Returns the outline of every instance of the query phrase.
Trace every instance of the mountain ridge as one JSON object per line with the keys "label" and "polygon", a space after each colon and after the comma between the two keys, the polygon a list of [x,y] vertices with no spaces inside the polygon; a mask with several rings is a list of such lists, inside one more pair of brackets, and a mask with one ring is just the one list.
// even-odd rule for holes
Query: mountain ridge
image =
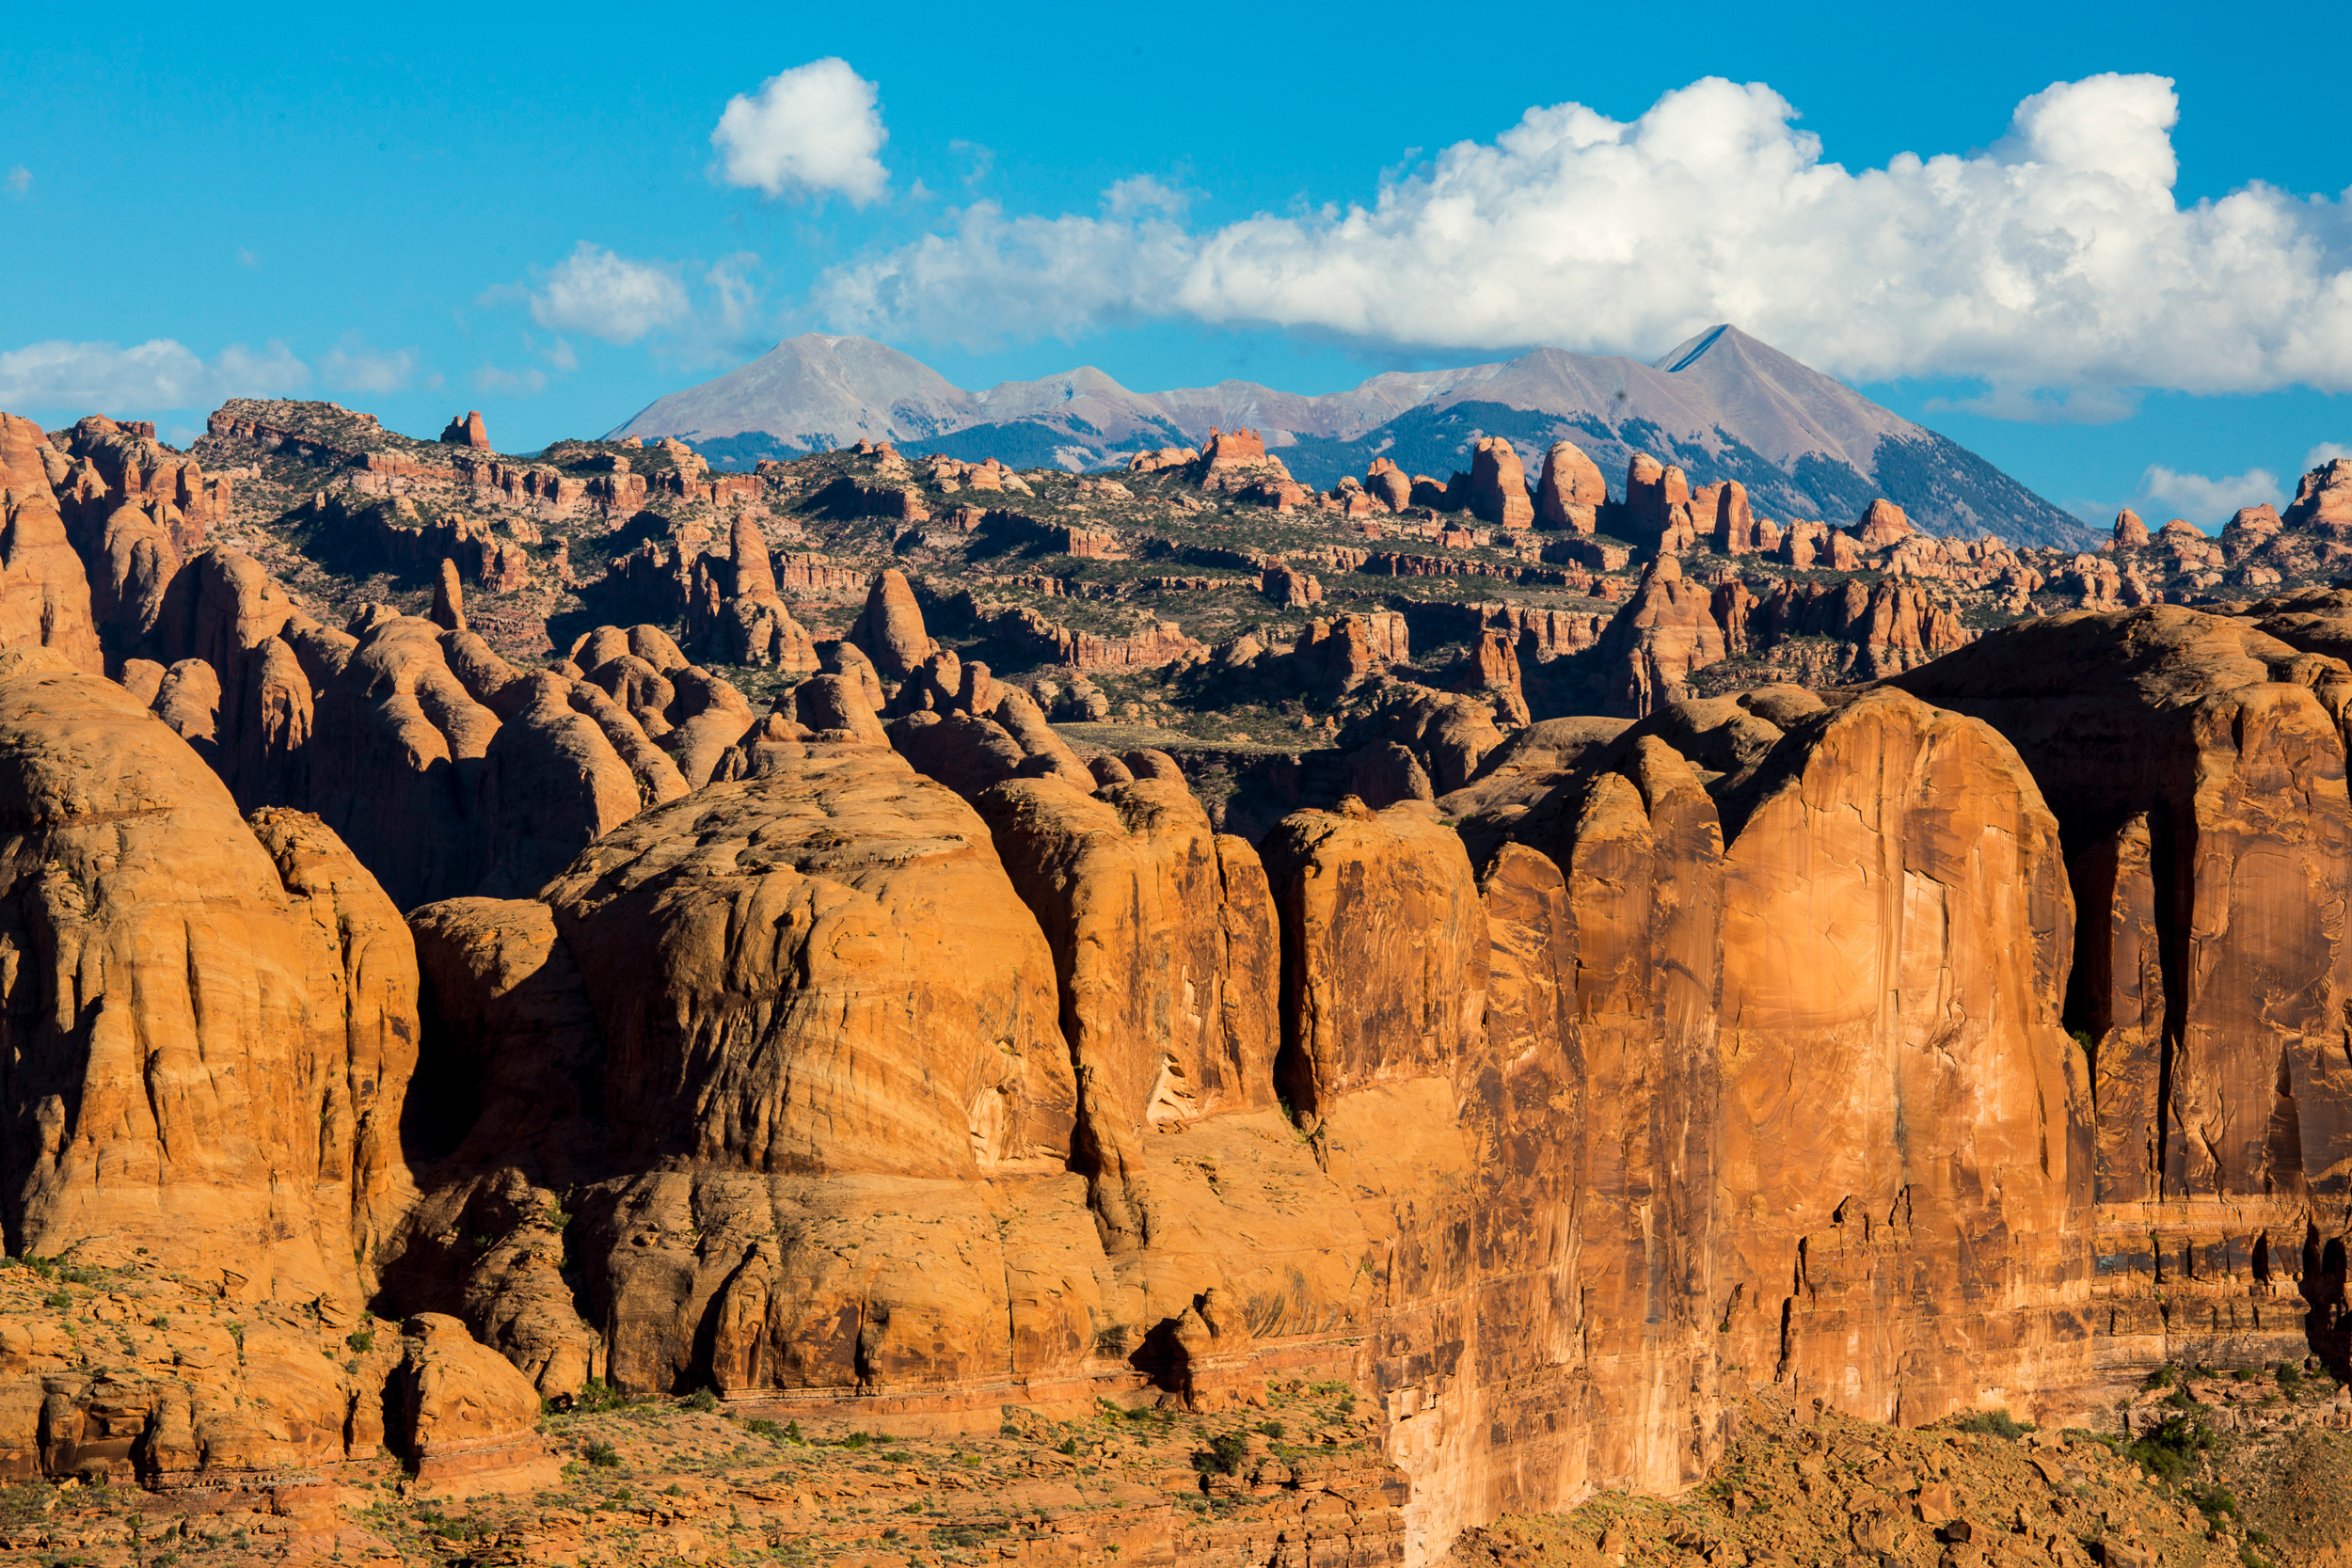
{"label": "mountain ridge", "polygon": [[1540,347],[1515,358],[1438,371],[1383,372],[1342,391],[1308,396],[1244,381],[1136,393],[1095,366],[967,392],[904,352],[861,337],[803,333],[736,371],[654,401],[611,435],[682,437],[723,468],[879,439],[909,451],[1085,470],[1115,466],[1135,451],[1201,441],[1211,428],[1256,427],[1301,480],[1326,488],[1381,454],[1444,478],[1481,436],[1502,435],[1519,446],[1532,470],[1551,440],[1571,439],[1616,475],[1638,450],[1685,468],[1694,484],[1736,478],[1769,514],[1836,519],[1884,494],[1932,531],[2074,547],[2091,542],[2080,521],[1968,451],[1727,324],[1715,325],[1649,361]]}

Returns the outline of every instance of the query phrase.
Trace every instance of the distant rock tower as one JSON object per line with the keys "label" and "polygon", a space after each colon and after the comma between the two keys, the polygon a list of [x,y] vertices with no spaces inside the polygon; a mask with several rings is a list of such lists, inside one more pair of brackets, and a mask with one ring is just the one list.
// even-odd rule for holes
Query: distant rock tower
{"label": "distant rock tower", "polygon": [[479,411],[469,411],[461,418],[453,417],[439,437],[440,443],[464,446],[480,451],[491,451],[483,417]]}

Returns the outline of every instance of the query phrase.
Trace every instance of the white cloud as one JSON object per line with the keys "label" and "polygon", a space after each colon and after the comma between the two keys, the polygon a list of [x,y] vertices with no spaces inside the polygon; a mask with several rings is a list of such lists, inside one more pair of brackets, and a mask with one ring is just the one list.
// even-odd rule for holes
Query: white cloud
{"label": "white cloud", "polygon": [[2306,471],[2320,467],[2337,459],[2352,458],[2352,445],[2328,442],[2323,442],[2312,447],[2306,454],[2303,461],[2303,467]]}
{"label": "white cloud", "polygon": [[546,373],[534,368],[517,372],[511,372],[491,364],[485,364],[472,372],[470,379],[476,390],[485,393],[499,393],[516,396],[532,396],[543,391],[548,383]]}
{"label": "white cloud", "polygon": [[2225,520],[2241,508],[2265,503],[2280,507],[2286,500],[2276,475],[2265,468],[2250,468],[2244,473],[2217,479],[2199,474],[2177,472],[2161,465],[2149,467],[2141,480],[2142,495],[2175,507],[2191,522],[2205,523]]}
{"label": "white cloud", "polygon": [[659,263],[632,261],[582,239],[569,257],[540,277],[538,287],[529,292],[530,313],[538,324],[551,329],[579,331],[617,343],[627,343],[678,322],[690,313],[686,292],[671,270]]}
{"label": "white cloud", "polygon": [[2260,182],[2185,208],[2173,199],[2175,95],[2169,78],[2108,74],[2054,86],[2019,105],[2006,136],[1982,153],[1896,156],[1883,167],[1848,171],[1794,124],[1796,110],[1768,87],[1709,78],[1666,94],[1639,119],[1623,124],[1576,103],[1533,108],[1491,143],[1457,143],[1414,171],[1386,175],[1372,204],[1250,218],[1205,230],[1116,195],[1097,216],[1010,217],[984,203],[959,214],[952,230],[825,275],[812,301],[834,327],[987,345],[1012,337],[1069,335],[1148,315],[1311,328],[1377,346],[1507,350],[1528,344],[1651,354],[1714,322],[1730,321],[1812,365],[1860,381],[1927,375],[1982,378],[1985,410],[2015,417],[2107,418],[2129,404],[2114,388],[2244,391],[2294,384],[2352,388],[2352,225],[2345,201],[2302,200]]}
{"label": "white cloud", "polygon": [[1182,217],[1188,204],[1189,193],[1169,185],[1150,175],[1136,175],[1116,182],[1102,194],[1104,209],[1113,217],[1122,217],[1144,214],[1158,214],[1172,217]]}
{"label": "white cloud", "polygon": [[0,180],[0,185],[4,185],[10,196],[21,199],[29,195],[33,182],[33,177],[28,168],[22,166],[17,166],[10,168],[5,178]]}
{"label": "white cloud", "polygon": [[878,109],[878,88],[836,56],[804,64],[768,79],[754,95],[732,96],[710,139],[721,154],[723,177],[728,184],[759,189],[770,196],[839,193],[861,208],[882,196],[890,176],[877,157],[887,135]]}
{"label": "white cloud", "polygon": [[339,345],[319,357],[315,365],[323,385],[338,389],[376,394],[391,393],[407,388],[417,362],[413,351],[403,349],[387,353],[371,350],[358,334],[347,334]]}
{"label": "white cloud", "polygon": [[257,353],[240,344],[224,349],[209,363],[176,341],[157,339],[124,349],[110,343],[51,341],[0,353],[0,407],[123,414],[162,409],[210,408],[233,396],[272,396],[300,390],[310,381],[309,369],[278,341]]}

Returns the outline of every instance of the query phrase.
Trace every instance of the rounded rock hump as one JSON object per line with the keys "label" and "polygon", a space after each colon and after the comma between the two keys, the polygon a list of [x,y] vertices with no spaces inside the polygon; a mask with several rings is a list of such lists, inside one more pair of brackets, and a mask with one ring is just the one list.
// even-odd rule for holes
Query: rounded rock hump
{"label": "rounded rock hump", "polygon": [[984,825],[961,800],[880,747],[817,748],[787,772],[710,786],[606,833],[545,890],[605,1032],[607,1103],[616,1123],[640,1143],[751,1170],[812,1175],[862,1171],[945,1178],[1067,1159],[1075,1097],[1068,1049],[1058,1033],[1053,960],[1034,920],[1013,892]]}
{"label": "rounded rock hump", "polygon": [[14,975],[0,1110],[11,1132],[0,1180],[13,1247],[52,1257],[76,1246],[89,1262],[137,1249],[203,1277],[231,1298],[363,1300],[365,1248],[381,1225],[377,1211],[405,1190],[393,1122],[415,1062],[415,963],[388,900],[335,837],[313,819],[270,826],[279,860],[244,824],[226,787],[189,747],[116,684],[62,669],[56,651],[33,647],[0,655],[0,958]]}
{"label": "rounded rock hump", "polygon": [[1541,528],[1588,533],[1594,532],[1598,509],[1607,503],[1606,480],[1597,464],[1580,448],[1565,440],[1559,440],[1547,451],[1540,475],[1536,503],[1536,523]]}
{"label": "rounded rock hump", "polygon": [[866,655],[884,681],[901,681],[913,674],[938,647],[926,630],[919,606],[903,573],[894,568],[877,574],[865,610],[846,640]]}

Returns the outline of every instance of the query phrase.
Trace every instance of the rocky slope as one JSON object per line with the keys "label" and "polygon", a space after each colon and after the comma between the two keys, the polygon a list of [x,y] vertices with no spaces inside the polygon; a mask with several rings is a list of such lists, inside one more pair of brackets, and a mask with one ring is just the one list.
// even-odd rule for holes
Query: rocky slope
{"label": "rocky slope", "polygon": [[[8,503],[62,533],[21,580],[64,611],[17,620],[0,655],[1,1218],[10,1256],[76,1275],[0,1339],[0,1450],[14,1476],[265,1491],[397,1461],[425,1491],[528,1489],[548,1471],[540,1404],[668,1395],[832,1441],[872,1429],[949,1444],[1114,1406],[1223,1422],[1302,1389],[1345,1389],[1367,1421],[1338,1491],[1266,1468],[1271,1512],[1223,1536],[1142,1500],[1121,1537],[1155,1561],[1435,1562],[1469,1529],[1614,1490],[1674,1496],[1718,1473],[1751,1401],[1910,1427],[1986,1410],[2138,1436],[2143,1377],[2168,1361],[2246,1367],[2345,1354],[2341,1020],[2347,1006],[2345,734],[2352,593],[2312,588],[2254,604],[2078,609],[1947,637],[1904,562],[2003,580],[2025,558],[1962,563],[1879,502],[1848,531],[1780,530],[1717,490],[1722,551],[1683,540],[1696,503],[1663,465],[1633,466],[1624,499],[1555,452],[1526,508],[1575,548],[1654,527],[1641,578],[1589,650],[1640,690],[1540,718],[1581,665],[1539,656],[1558,612],[1509,606],[1441,669],[1411,664],[1414,610],[1319,603],[1296,566],[1243,552],[1300,629],[1210,648],[1160,622],[1118,645],[1164,646],[1199,703],[1307,689],[1343,745],[1263,759],[1222,800],[1163,746],[1103,744],[1103,687],[984,657],[1048,641],[1026,607],[930,591],[900,566],[1038,547],[1116,566],[1146,501],[1224,531],[1374,515],[1371,483],[1315,499],[1244,432],[1122,484],[850,451],[729,483],[658,448],[664,512],[630,447],[579,446],[526,465],[484,452],[469,420],[431,447],[326,405],[236,405],[192,463],[96,420],[51,436],[10,424]],[[1784,575],[1772,594],[1846,607],[1856,683],[1695,685],[1760,615],[1733,576],[1766,537],[1856,562],[1834,586]],[[2347,464],[2213,547],[2298,568],[2332,560]],[[321,616],[336,550],[366,546],[391,597]],[[538,609],[538,650],[474,629],[502,596]],[[1525,474],[1487,447],[1462,492],[1507,502]],[[174,1336],[200,1307],[235,1351]],[[150,529],[121,553],[86,521]],[[787,524],[829,549],[775,552]]]}

